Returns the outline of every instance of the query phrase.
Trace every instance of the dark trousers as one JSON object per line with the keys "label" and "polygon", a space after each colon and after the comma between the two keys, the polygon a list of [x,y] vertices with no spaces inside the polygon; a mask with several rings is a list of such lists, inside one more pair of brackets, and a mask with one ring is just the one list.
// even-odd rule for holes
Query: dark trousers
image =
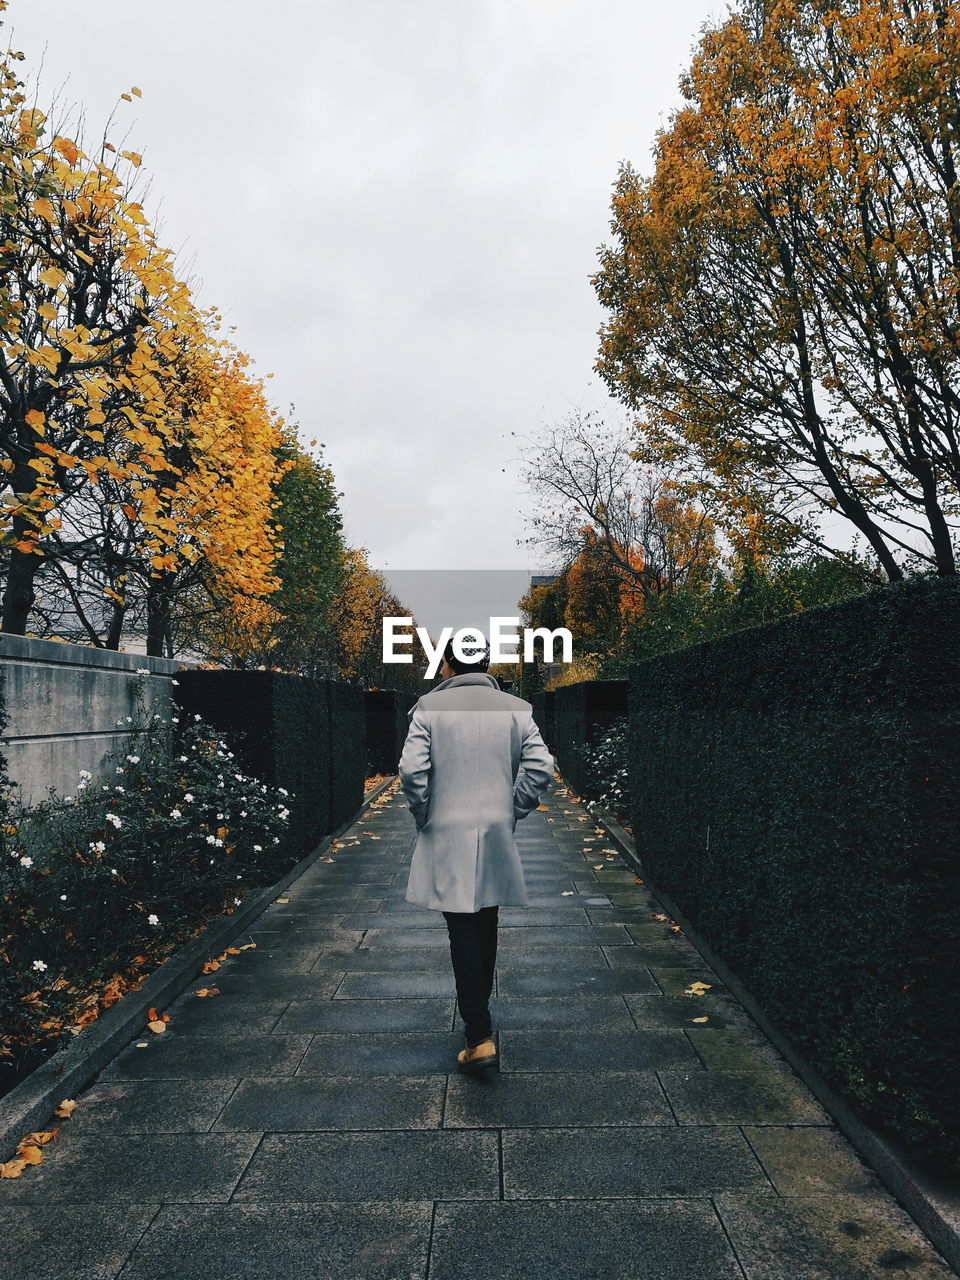
{"label": "dark trousers", "polygon": [[498,906],[493,904],[474,913],[443,912],[447,924],[451,957],[455,978],[458,1008],[464,1023],[466,1043],[470,1048],[491,1037],[492,1025],[489,1002],[493,986],[497,948]]}

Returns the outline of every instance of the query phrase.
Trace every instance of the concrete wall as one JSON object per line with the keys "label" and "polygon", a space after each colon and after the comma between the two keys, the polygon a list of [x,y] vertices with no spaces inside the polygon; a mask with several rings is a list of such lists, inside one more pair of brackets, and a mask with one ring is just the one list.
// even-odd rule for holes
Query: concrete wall
{"label": "concrete wall", "polygon": [[0,633],[0,663],[8,722],[2,736],[11,781],[27,804],[46,799],[50,787],[61,795],[74,795],[80,769],[87,769],[97,778],[103,773],[106,759],[126,744],[134,726],[125,719],[135,714],[136,671],[148,668],[152,674],[144,679],[143,705],[169,719],[172,712],[172,680],[184,664],[176,661],[73,644]]}

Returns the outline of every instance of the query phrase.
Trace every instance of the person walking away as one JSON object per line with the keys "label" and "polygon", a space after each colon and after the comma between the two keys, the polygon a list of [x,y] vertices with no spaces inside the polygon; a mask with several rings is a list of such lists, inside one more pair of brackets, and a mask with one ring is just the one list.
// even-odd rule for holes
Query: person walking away
{"label": "person walking away", "polygon": [[500,690],[496,677],[489,674],[487,652],[467,663],[454,654],[452,640],[444,650],[438,685],[420,698],[409,713],[409,728],[398,766],[401,785],[418,830],[404,900],[443,913],[447,926],[459,1013],[463,1019],[465,1047],[457,1056],[460,1070],[477,1071],[498,1065],[489,1005],[495,972],[499,905],[529,902],[514,834],[517,822],[536,809],[554,771],[554,762],[533,719],[531,703]]}

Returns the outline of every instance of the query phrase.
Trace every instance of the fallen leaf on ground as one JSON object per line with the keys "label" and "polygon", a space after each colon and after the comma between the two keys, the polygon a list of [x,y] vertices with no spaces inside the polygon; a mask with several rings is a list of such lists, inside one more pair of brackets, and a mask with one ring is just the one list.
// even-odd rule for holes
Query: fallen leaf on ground
{"label": "fallen leaf on ground", "polygon": [[561,891],[561,896],[573,896],[574,891]]}
{"label": "fallen leaf on ground", "polygon": [[706,1023],[710,1019],[706,1016],[702,1016],[704,1017],[699,1017],[692,1019],[692,1022],[697,1023]]}
{"label": "fallen leaf on ground", "polygon": [[711,984],[706,984],[698,981],[693,983],[686,989],[685,994],[702,995],[706,990],[711,989]]}
{"label": "fallen leaf on ground", "polygon": [[290,902],[290,897],[282,897],[274,900],[276,904],[281,904]]}
{"label": "fallen leaf on ground", "polygon": [[68,1118],[73,1112],[78,1105],[76,1100],[68,1099],[64,1099],[59,1105],[54,1112],[55,1117],[60,1118]]}
{"label": "fallen leaf on ground", "polygon": [[220,993],[219,989],[215,987],[209,988],[205,987],[197,990],[195,993],[200,998],[214,996]]}
{"label": "fallen leaf on ground", "polygon": [[595,864],[592,869],[598,870],[603,869],[603,864]]}
{"label": "fallen leaf on ground", "polygon": [[0,1164],[0,1178],[14,1178],[19,1177],[27,1166],[27,1161],[22,1158],[16,1158],[4,1163]]}
{"label": "fallen leaf on ground", "polygon": [[166,1029],[166,1025],[162,1020],[156,1019],[148,1022],[147,1027],[156,1034],[164,1033]]}
{"label": "fallen leaf on ground", "polygon": [[203,965],[201,972],[207,974],[219,969],[220,965],[219,961],[215,960],[206,960]]}

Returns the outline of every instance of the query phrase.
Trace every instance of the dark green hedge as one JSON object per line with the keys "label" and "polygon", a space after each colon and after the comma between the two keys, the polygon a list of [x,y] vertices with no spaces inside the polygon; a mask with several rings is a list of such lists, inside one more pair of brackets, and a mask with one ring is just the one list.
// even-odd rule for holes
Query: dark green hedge
{"label": "dark green hedge", "polygon": [[245,769],[263,781],[281,786],[289,792],[287,802],[291,813],[288,839],[291,856],[304,856],[331,831],[351,816],[362,802],[365,771],[365,720],[363,691],[357,687],[276,671],[200,670],[178,672],[175,694],[182,714],[198,714],[221,731],[231,743]]}
{"label": "dark green hedge", "polygon": [[629,682],[624,680],[588,681],[557,688],[553,694],[552,745],[559,772],[576,791],[582,791],[587,781],[585,764],[581,752],[582,745],[596,742],[606,728],[617,718],[626,714]]}
{"label": "dark green hedge", "polygon": [[553,690],[543,690],[532,695],[530,699],[533,709],[533,718],[539,729],[545,744],[552,749],[554,734],[554,705],[555,695]]}
{"label": "dark green hedge", "polygon": [[632,669],[630,747],[633,827],[640,856],[652,883],[663,888],[826,1079],[873,1120],[899,1136],[915,1153],[960,1168],[960,999],[956,977],[960,904],[960,581],[942,579],[895,584],[854,599],[639,663]]}
{"label": "dark green hedge", "polygon": [[330,796],[329,830],[333,830],[351,818],[363,801],[366,772],[366,721],[364,691],[361,687],[337,681],[325,681],[329,702],[328,724],[329,728]]}
{"label": "dark green hedge", "polygon": [[396,773],[400,756],[409,726],[408,709],[416,699],[415,695],[394,690],[379,689],[365,691],[367,738],[367,770],[369,775]]}

